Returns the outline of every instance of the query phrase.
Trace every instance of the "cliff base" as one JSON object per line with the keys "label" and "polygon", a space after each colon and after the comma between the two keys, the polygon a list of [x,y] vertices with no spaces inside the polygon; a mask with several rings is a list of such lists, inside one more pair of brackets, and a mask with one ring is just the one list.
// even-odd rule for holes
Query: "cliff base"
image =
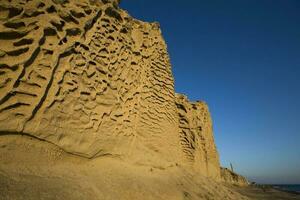
{"label": "cliff base", "polygon": [[159,168],[149,165],[133,165],[128,162],[117,157],[106,156],[94,159],[89,159],[67,153],[53,144],[27,136],[13,135],[2,136],[0,140],[0,188],[1,200],[17,199],[66,199],[113,200],[140,199],[149,200],[170,199],[174,200],[215,199],[247,199],[231,189],[211,179],[190,172],[185,170],[180,166],[169,166],[166,168]]}

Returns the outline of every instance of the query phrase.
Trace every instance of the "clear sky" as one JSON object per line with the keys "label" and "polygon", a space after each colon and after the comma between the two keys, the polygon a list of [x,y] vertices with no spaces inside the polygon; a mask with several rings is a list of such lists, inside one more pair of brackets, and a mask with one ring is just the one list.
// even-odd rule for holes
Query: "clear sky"
{"label": "clear sky", "polygon": [[162,32],[167,43],[175,79],[175,88],[177,92],[186,94],[192,100],[204,100],[209,104],[214,123],[215,140],[219,151],[222,165],[228,167],[231,161],[236,171],[259,183],[300,183],[300,0],[175,0],[122,0],[121,7],[127,10],[133,17],[149,22],[158,21],[161,25]]}

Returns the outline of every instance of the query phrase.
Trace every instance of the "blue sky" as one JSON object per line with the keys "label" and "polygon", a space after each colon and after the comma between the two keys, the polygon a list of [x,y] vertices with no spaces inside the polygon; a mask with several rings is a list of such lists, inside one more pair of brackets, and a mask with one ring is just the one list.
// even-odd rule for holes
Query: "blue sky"
{"label": "blue sky", "polygon": [[161,25],[163,35],[167,43],[175,79],[175,90],[180,93],[184,93],[192,100],[204,100],[209,104],[214,123],[215,140],[219,151],[222,165],[228,167],[231,161],[235,170],[252,180],[261,183],[300,183],[300,0],[185,0],[123,0],[120,5],[136,18],[149,22],[158,21]]}

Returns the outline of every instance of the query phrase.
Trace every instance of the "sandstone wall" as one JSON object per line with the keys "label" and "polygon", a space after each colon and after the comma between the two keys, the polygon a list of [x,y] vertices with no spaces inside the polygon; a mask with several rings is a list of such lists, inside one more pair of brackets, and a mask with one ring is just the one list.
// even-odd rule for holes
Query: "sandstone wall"
{"label": "sandstone wall", "polygon": [[68,152],[88,157],[93,157],[103,155],[126,156],[138,162],[158,162],[159,159],[177,162],[181,159],[179,146],[177,113],[175,102],[172,72],[165,44],[158,23],[146,23],[133,19],[124,11],[117,7],[118,1],[67,0],[26,1],[1,1],[0,6],[0,132],[22,133],[46,140],[59,146]]}
{"label": "sandstone wall", "polygon": [[218,180],[220,179],[220,170],[219,157],[214,141],[211,116],[209,112],[208,107],[205,102],[190,102],[186,96],[180,94],[176,94],[176,102],[178,113],[179,118],[180,136],[181,145],[185,156],[185,160],[193,169],[202,174],[206,176],[211,177]]}
{"label": "sandstone wall", "polygon": [[249,184],[248,180],[244,177],[235,173],[230,170],[226,168],[221,167],[221,179],[223,182],[237,185],[241,186],[245,186],[249,185]]}
{"label": "sandstone wall", "polygon": [[98,156],[108,156],[119,157],[136,163],[163,166],[179,163],[201,174],[219,180],[221,176],[218,152],[214,142],[211,117],[207,105],[202,102],[191,102],[183,95],[175,95],[173,79],[167,48],[158,23],[146,23],[134,19],[118,7],[118,0],[13,0],[2,0],[0,4],[0,135],[11,134],[25,134],[54,144],[70,153],[90,158]]}

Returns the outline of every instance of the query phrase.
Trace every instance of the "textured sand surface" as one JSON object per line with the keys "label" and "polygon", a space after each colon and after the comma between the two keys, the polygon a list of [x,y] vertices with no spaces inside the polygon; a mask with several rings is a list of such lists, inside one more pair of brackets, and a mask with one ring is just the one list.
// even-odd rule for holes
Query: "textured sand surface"
{"label": "textured sand surface", "polygon": [[185,156],[185,162],[189,163],[195,171],[208,177],[211,177],[218,181],[221,178],[219,156],[214,142],[212,126],[212,120],[209,112],[208,107],[205,102],[189,102],[186,96],[180,94],[176,94],[176,103],[178,111],[180,133],[181,143],[183,147],[183,151]]}
{"label": "textured sand surface", "polygon": [[249,185],[249,184],[248,180],[244,177],[238,174],[237,174],[226,168],[221,167],[221,178],[223,182],[228,183],[235,184],[233,185],[245,186]]}
{"label": "textured sand surface", "polygon": [[169,166],[165,168],[158,168],[146,165],[132,165],[123,160],[109,156],[93,159],[89,159],[67,153],[50,143],[26,136],[14,135],[2,136],[0,142],[0,188],[1,200],[16,199],[79,199],[96,199],[103,200],[109,199],[113,200],[118,199],[143,199],[147,200],[170,199],[174,200],[213,199],[247,199],[230,189],[210,179],[186,170],[181,166]]}
{"label": "textured sand surface", "polygon": [[214,141],[211,118],[208,107],[204,102],[190,102],[186,96],[175,93],[173,77],[167,49],[158,23],[149,23],[136,20],[118,6],[119,1],[107,0],[1,0],[0,5],[0,166],[0,193],[2,199],[244,199],[239,194],[223,186],[221,182],[227,182],[238,184],[241,179],[236,179],[234,173],[221,173],[218,153]]}
{"label": "textured sand surface", "polygon": [[69,152],[87,157],[92,157],[110,154],[130,157],[129,161],[133,159],[154,162],[180,159],[177,119],[174,94],[173,78],[165,43],[157,23],[145,23],[131,18],[127,13],[108,2],[82,0],[78,1],[43,1],[33,0],[26,3],[21,1],[1,1],[1,27],[0,38],[3,55],[0,59],[1,70],[0,97],[0,131],[21,132],[52,142]]}

